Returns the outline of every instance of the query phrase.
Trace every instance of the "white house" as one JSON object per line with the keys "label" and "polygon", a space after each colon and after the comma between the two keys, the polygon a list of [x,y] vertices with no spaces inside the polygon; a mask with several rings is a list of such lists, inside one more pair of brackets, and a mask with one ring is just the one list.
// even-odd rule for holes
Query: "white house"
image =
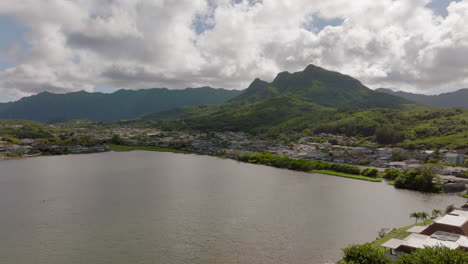
{"label": "white house", "polygon": [[447,153],[444,158],[445,162],[449,164],[454,164],[459,165],[463,164],[464,160],[464,156],[463,154],[453,153]]}

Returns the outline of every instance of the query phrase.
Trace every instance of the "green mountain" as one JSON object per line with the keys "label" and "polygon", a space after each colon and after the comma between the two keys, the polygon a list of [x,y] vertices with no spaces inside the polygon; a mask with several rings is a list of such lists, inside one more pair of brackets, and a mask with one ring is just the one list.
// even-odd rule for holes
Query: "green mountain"
{"label": "green mountain", "polygon": [[304,71],[292,73],[286,72],[279,73],[273,82],[269,83],[256,79],[244,93],[232,100],[236,102],[257,102],[271,97],[280,96],[289,96],[298,98],[304,101],[310,102],[327,107],[340,108],[391,108],[396,109],[403,108],[405,104],[411,104],[410,101],[371,90],[363,85],[360,81],[351,77],[340,73],[327,70],[310,64]]}
{"label": "green mountain", "polygon": [[4,103],[0,103],[0,118],[7,119],[24,119],[45,122],[58,120],[79,119],[87,119],[99,121],[109,121],[136,118],[146,113],[163,111],[182,106],[190,106],[202,104],[219,104],[227,101],[240,94],[242,91],[234,90],[217,89],[206,87],[200,88],[189,88],[182,90],[171,90],[164,88],[160,88],[136,90],[120,90],[111,94],[97,93],[90,93],[82,91],[64,94],[56,94],[45,92],[29,97],[23,98],[16,102]]}
{"label": "green mountain", "polygon": [[258,131],[268,130],[274,127],[278,127],[294,120],[306,118],[308,122],[324,122],[338,109],[363,109],[378,108],[405,109],[418,106],[403,98],[374,91],[366,87],[352,77],[311,65],[303,71],[294,73],[282,72],[270,83],[257,79],[240,95],[221,105],[189,107],[180,108],[158,113],[145,115],[140,121],[156,122],[163,127],[172,128],[187,128],[205,130],[235,130]]}
{"label": "green mountain", "polygon": [[440,95],[430,95],[418,94],[401,91],[394,91],[389,89],[381,88],[375,91],[390,94],[404,98],[419,103],[441,108],[463,108],[468,109],[468,88],[462,89],[453,92],[438,94]]}

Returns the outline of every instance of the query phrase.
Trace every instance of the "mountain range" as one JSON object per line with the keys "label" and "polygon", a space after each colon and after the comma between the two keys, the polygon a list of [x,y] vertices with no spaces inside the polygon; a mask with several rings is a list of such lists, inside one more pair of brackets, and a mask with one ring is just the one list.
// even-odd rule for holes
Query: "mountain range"
{"label": "mountain range", "polygon": [[233,98],[241,93],[241,91],[235,90],[216,89],[208,87],[203,87],[199,88],[188,88],[181,90],[172,90],[164,88],[145,89],[137,90],[119,90],[111,94],[99,93],[90,93],[83,91],[75,92],[64,94],[55,94],[47,92],[43,92],[39,94],[23,98],[15,102],[4,103],[0,103],[0,119],[24,119],[44,122],[75,119],[86,119],[98,121],[109,121],[129,119],[133,119],[147,113],[163,111],[182,106],[189,106],[205,104],[218,104],[223,103]]}
{"label": "mountain range", "polygon": [[394,91],[390,89],[380,88],[375,91],[395,95],[419,103],[441,108],[463,108],[468,109],[468,88],[461,89],[453,92],[444,93],[437,95],[430,95],[418,94],[401,91]]}
{"label": "mountain range", "polygon": [[293,121],[306,118],[308,122],[323,122],[339,109],[367,109],[376,108],[399,109],[412,109],[420,106],[410,101],[400,97],[374,91],[366,87],[359,81],[349,76],[336,72],[327,70],[310,64],[305,70],[293,73],[285,72],[279,73],[271,83],[257,79],[240,95],[221,105],[185,107],[143,116],[142,120],[160,121],[162,125],[178,128],[184,127],[203,130],[217,129],[228,130],[258,130],[284,125]]}

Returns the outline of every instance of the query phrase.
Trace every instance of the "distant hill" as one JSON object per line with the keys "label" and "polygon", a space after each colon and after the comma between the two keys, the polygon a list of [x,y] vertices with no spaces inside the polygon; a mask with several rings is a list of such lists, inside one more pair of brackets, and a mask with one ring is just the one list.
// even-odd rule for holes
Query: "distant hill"
{"label": "distant hill", "polygon": [[208,87],[202,87],[200,88],[189,88],[181,90],[170,90],[165,88],[161,88],[134,90],[120,90],[110,94],[98,93],[90,93],[83,91],[64,94],[56,94],[45,92],[32,96],[23,98],[16,102],[4,103],[0,103],[0,119],[23,119],[44,122],[59,120],[78,119],[86,119],[100,121],[110,121],[136,118],[146,113],[163,111],[182,106],[191,106],[203,104],[219,104],[227,101],[240,94],[242,91],[234,90],[216,89]]}
{"label": "distant hill", "polygon": [[404,107],[405,104],[412,104],[412,102],[397,97],[374,91],[366,87],[359,81],[347,75],[332,71],[327,70],[310,64],[304,71],[292,73],[286,72],[279,73],[273,82],[269,83],[256,79],[243,94],[233,99],[234,102],[257,102],[269,98],[277,96],[291,96],[310,102],[327,107],[340,108],[391,108],[396,109]]}
{"label": "distant hill", "polygon": [[324,122],[334,112],[338,109],[363,109],[378,108],[401,109],[415,108],[419,106],[408,100],[395,96],[373,91],[363,85],[357,80],[352,77],[318,67],[310,64],[304,71],[293,73],[284,72],[277,75],[274,81],[270,83],[257,79],[240,95],[221,105],[209,106],[185,107],[143,116],[141,120],[160,121],[162,125],[171,128],[188,128],[204,130],[236,130],[259,131],[289,124],[294,120],[306,118],[307,122]]}
{"label": "distant hill", "polygon": [[436,107],[445,108],[463,108],[468,109],[468,88],[462,89],[453,92],[438,94],[440,95],[430,95],[418,94],[401,91],[396,92],[390,89],[380,88],[375,91],[390,94],[397,96],[420,103]]}

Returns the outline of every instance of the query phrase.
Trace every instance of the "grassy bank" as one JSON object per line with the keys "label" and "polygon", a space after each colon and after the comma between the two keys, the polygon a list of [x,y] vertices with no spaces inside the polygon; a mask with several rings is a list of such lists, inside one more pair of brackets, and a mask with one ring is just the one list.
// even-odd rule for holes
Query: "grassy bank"
{"label": "grassy bank", "polygon": [[189,153],[184,151],[175,149],[165,148],[154,146],[143,146],[125,145],[106,144],[111,150],[119,152],[123,152],[137,150],[150,151],[163,152],[182,153]]}
{"label": "grassy bank", "polygon": [[323,174],[331,175],[341,177],[350,178],[355,179],[368,181],[375,182],[381,182],[381,179],[368,177],[364,176],[350,174],[332,171],[330,170],[312,170],[312,172]]}
{"label": "grassy bank", "polygon": [[429,219],[425,221],[424,222],[404,227],[397,229],[392,230],[391,232],[383,237],[372,242],[371,245],[375,248],[377,248],[392,238],[401,239],[405,238],[406,234],[406,231],[416,225],[421,226],[430,224],[435,220],[433,219]]}
{"label": "grassy bank", "polygon": [[459,196],[463,198],[467,198],[468,200],[468,193],[464,193],[466,194],[459,194]]}

